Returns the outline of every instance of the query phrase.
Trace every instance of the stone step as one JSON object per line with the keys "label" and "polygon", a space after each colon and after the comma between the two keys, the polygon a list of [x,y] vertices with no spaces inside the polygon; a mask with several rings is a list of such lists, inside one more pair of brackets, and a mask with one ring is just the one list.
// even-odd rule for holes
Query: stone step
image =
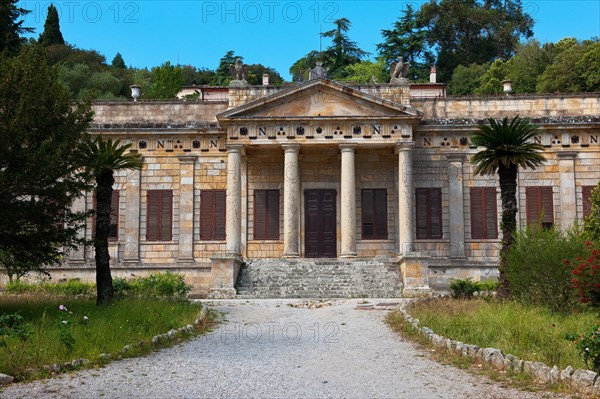
{"label": "stone step", "polygon": [[238,298],[348,298],[371,297],[397,297],[401,296],[402,287],[398,265],[393,262],[366,260],[344,261],[330,260],[314,260],[290,261],[277,259],[250,260],[240,271],[237,284]]}

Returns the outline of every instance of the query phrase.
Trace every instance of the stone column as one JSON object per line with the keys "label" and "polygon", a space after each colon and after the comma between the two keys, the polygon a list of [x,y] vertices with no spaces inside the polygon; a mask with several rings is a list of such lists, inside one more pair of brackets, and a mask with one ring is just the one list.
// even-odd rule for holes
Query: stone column
{"label": "stone column", "polygon": [[414,148],[414,142],[397,142],[398,159],[399,165],[398,203],[399,217],[399,258],[400,269],[403,281],[403,296],[414,296],[429,295],[431,291],[429,285],[429,279],[428,258],[419,253],[414,252],[414,236],[415,232],[414,209],[414,198],[412,152]]}
{"label": "stone column", "polygon": [[398,142],[397,145],[399,172],[398,192],[399,228],[399,255],[405,255],[414,251],[414,232],[415,228],[414,215],[414,200],[413,177],[412,152],[414,148],[414,142]]}
{"label": "stone column", "polygon": [[300,181],[298,159],[299,145],[295,143],[283,144],[284,154],[284,230],[283,238],[284,240],[284,251],[283,256],[287,258],[294,258],[299,257],[300,253],[299,248],[300,205]]}
{"label": "stone column", "polygon": [[[85,246],[83,244],[76,249],[69,251],[69,264],[83,264],[85,261]],[[86,211],[86,196],[84,195],[74,200],[72,207],[73,212],[82,212],[82,213]],[[85,238],[86,228],[84,224],[84,227],[77,232],[77,238]]]}
{"label": "stone column", "polygon": [[577,219],[576,210],[576,197],[575,174],[575,158],[577,153],[573,151],[566,152],[557,152],[558,158],[560,181],[560,195],[561,217],[561,229],[564,230],[568,229]]}
{"label": "stone column", "polygon": [[341,219],[340,223],[341,237],[341,252],[340,257],[344,258],[356,256],[356,199],[355,176],[355,150],[356,144],[340,144],[341,154]]}
{"label": "stone column", "polygon": [[141,170],[129,170],[127,174],[126,191],[126,205],[125,228],[124,262],[129,263],[136,263],[140,262],[139,250],[140,236],[140,196],[141,174]]}
{"label": "stone column", "polygon": [[451,153],[453,154],[446,154],[446,158],[448,162],[449,196],[448,200],[449,204],[450,242],[449,256],[452,258],[465,258],[465,233],[464,224],[465,222],[463,201],[464,203],[463,190],[463,164],[465,157],[463,154]]}
{"label": "stone column", "polygon": [[227,183],[226,206],[226,250],[229,255],[241,256],[241,158],[243,145],[237,144],[233,145],[227,145],[228,156],[227,167]]}
{"label": "stone column", "polygon": [[185,263],[194,262],[193,252],[194,214],[194,166],[197,156],[179,156],[180,166],[179,204],[179,233],[178,262]]}

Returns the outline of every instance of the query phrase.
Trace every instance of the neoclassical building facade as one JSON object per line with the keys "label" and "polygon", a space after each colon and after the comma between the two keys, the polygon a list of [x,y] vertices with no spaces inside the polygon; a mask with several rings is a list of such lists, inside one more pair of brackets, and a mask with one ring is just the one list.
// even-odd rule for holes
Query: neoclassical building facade
{"label": "neoclassical building facade", "polygon": [[[325,259],[344,265],[369,260],[392,264],[405,294],[446,288],[451,278],[495,279],[501,238],[498,226],[500,208],[498,178],[474,175],[470,157],[479,150],[471,144],[470,136],[485,119],[519,115],[530,118],[541,127],[534,140],[544,146],[547,162],[537,170],[521,170],[518,179],[519,225],[535,223],[566,228],[586,215],[591,189],[600,179],[600,94],[446,98],[443,85],[437,83],[414,85],[402,80],[389,84],[349,87],[320,77],[287,87],[253,86],[235,81],[218,100],[95,102],[92,133],[120,139],[143,157],[143,170],[119,172],[114,187],[111,238],[112,271],[114,275],[133,276],[167,270],[184,273],[196,294],[217,297],[235,297],[239,269],[259,260],[299,263]],[[93,246],[70,252],[63,267],[49,270],[56,277],[94,278]],[[89,209],[95,204],[91,193],[74,205],[79,209]],[[90,238],[94,223],[91,219],[81,234]]]}

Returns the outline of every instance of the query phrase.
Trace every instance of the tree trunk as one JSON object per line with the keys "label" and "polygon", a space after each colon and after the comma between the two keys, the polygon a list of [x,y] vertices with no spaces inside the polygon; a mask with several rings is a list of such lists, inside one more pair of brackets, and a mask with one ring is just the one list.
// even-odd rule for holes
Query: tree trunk
{"label": "tree trunk", "polygon": [[114,297],[114,292],[110,268],[110,258],[108,250],[108,238],[110,226],[110,218],[112,191],[112,187],[114,180],[112,171],[106,171],[96,176],[97,189],[96,187],[96,220],[94,244],[95,250],[96,272],[97,296],[97,306],[104,305],[111,303]]}
{"label": "tree trunk", "polygon": [[500,226],[503,234],[502,247],[500,253],[499,276],[499,286],[498,293],[500,298],[506,298],[510,296],[510,284],[506,274],[506,258],[513,243],[513,235],[516,230],[517,224],[517,215],[518,211],[516,194],[517,186],[517,175],[518,171],[516,166],[506,167],[501,164],[498,171],[499,175],[502,207],[501,223]]}

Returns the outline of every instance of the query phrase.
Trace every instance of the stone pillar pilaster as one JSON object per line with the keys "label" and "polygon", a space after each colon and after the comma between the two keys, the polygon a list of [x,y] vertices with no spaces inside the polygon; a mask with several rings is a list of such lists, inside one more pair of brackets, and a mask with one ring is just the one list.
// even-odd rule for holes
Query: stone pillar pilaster
{"label": "stone pillar pilaster", "polygon": [[451,153],[453,154],[446,154],[446,158],[448,162],[449,198],[448,197],[449,206],[450,242],[449,256],[452,258],[465,258],[465,235],[464,222],[465,224],[463,201],[464,203],[463,190],[463,163],[465,158],[464,154]]}
{"label": "stone pillar pilaster", "polygon": [[[85,261],[85,246],[83,244],[76,249],[69,251],[69,264],[83,264]],[[73,212],[80,212],[82,213],[86,211],[86,196],[84,195],[74,200],[72,207]],[[77,232],[77,237],[81,239],[81,238],[85,238],[86,229],[84,224],[84,227]]]}
{"label": "stone pillar pilaster", "polygon": [[341,154],[341,219],[340,223],[341,237],[341,252],[340,257],[356,257],[356,199],[355,176],[355,152],[356,144],[340,144]]}
{"label": "stone pillar pilaster", "polygon": [[140,262],[139,250],[140,238],[140,202],[141,170],[130,170],[127,172],[126,191],[126,203],[125,232],[124,262],[129,263],[135,263]]}
{"label": "stone pillar pilaster", "polygon": [[561,217],[561,229],[564,230],[568,229],[577,219],[576,208],[576,196],[575,173],[575,158],[577,153],[573,151],[566,152],[557,152],[558,158],[560,181],[560,195]]}
{"label": "stone pillar pilaster", "polygon": [[399,175],[398,193],[399,245],[399,255],[406,255],[414,251],[414,232],[415,228],[414,215],[414,200],[413,177],[412,152],[414,148],[414,142],[398,142],[396,147],[398,155]]}
{"label": "stone pillar pilaster", "polygon": [[227,169],[226,217],[226,250],[228,254],[236,256],[241,256],[241,167],[241,160],[243,145],[238,144],[226,145],[228,154]]}
{"label": "stone pillar pilaster", "polygon": [[295,258],[300,256],[299,230],[300,222],[300,181],[298,160],[299,146],[297,143],[282,144],[284,151],[284,232],[283,236],[284,242],[284,249],[283,256],[287,258]]}
{"label": "stone pillar pilaster", "polygon": [[183,263],[194,262],[193,252],[194,214],[194,167],[197,156],[179,156],[180,166],[179,204],[179,235],[178,258],[178,262]]}

